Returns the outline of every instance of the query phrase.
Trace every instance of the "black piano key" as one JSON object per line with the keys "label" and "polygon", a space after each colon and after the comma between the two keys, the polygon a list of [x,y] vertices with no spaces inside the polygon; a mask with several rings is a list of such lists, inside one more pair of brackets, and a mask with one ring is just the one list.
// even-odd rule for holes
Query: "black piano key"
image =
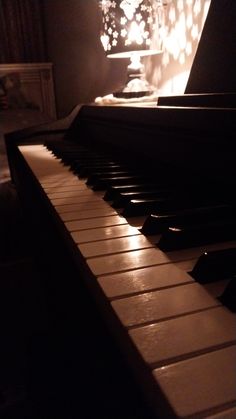
{"label": "black piano key", "polygon": [[122,215],[125,217],[139,216],[148,215],[152,212],[161,212],[169,210],[171,210],[172,206],[172,201],[168,201],[167,199],[163,198],[159,198],[157,199],[140,199],[132,200],[128,203],[129,204],[123,208]]}
{"label": "black piano key", "polygon": [[54,150],[54,154],[59,158],[61,159],[63,163],[68,165],[72,165],[77,161],[109,161],[109,156],[102,154],[98,154],[90,153],[89,151],[77,150],[68,150],[70,151],[64,150]]}
{"label": "black piano key", "polygon": [[169,227],[162,235],[160,240],[157,245],[161,250],[165,251],[169,251],[192,247],[200,246],[206,244],[214,243],[218,242],[234,240],[236,237],[236,220],[224,220],[226,221],[213,222],[199,225],[177,226]]}
{"label": "black piano key", "polygon": [[193,269],[189,274],[197,281],[203,284],[217,281],[229,278],[233,275],[236,275],[236,248],[230,248],[214,251],[206,252],[200,256]]}
{"label": "black piano key", "polygon": [[81,156],[81,152],[78,152],[74,153],[62,153],[60,157],[61,161],[65,164],[63,165],[70,165],[70,166],[78,159],[84,159],[89,157],[87,156]]}
{"label": "black piano key", "polygon": [[142,176],[125,176],[121,177],[101,178],[97,181],[97,183],[92,186],[93,191],[105,190],[112,186],[119,185],[127,185],[135,183],[133,182],[138,182],[142,183],[151,179],[146,179]]}
{"label": "black piano key", "polygon": [[63,156],[64,155],[78,155],[79,152],[79,155],[83,154],[83,155],[87,154],[88,156],[89,152],[89,151],[83,147],[82,147],[78,145],[71,145],[71,142],[68,147],[68,145],[62,142],[60,143],[58,143],[51,145],[46,144],[46,147],[55,155],[59,157]]}
{"label": "black piano key", "polygon": [[172,225],[180,224],[184,225],[197,222],[204,222],[219,219],[223,217],[232,217],[234,212],[233,208],[227,205],[219,205],[217,206],[210,206],[194,208],[186,209],[170,213],[164,214],[150,214],[145,221],[141,230],[142,233],[146,235],[150,235],[162,233],[165,230]]}
{"label": "black piano key", "polygon": [[145,190],[128,192],[121,193],[117,196],[112,205],[115,208],[121,208],[129,204],[131,200],[138,199],[157,199],[161,198],[166,199],[171,192],[163,189],[157,189],[153,190],[149,190],[149,191]]}
{"label": "black piano key", "polygon": [[99,184],[100,179],[119,178],[123,178],[129,176],[141,176],[141,174],[139,173],[131,173],[133,172],[129,170],[125,170],[121,169],[121,170],[112,171],[104,172],[103,171],[99,172],[95,172],[88,177],[86,184],[89,185],[96,185],[98,182]]}
{"label": "black piano key", "polygon": [[123,214],[125,216],[148,215],[152,213],[157,213],[161,212],[163,215],[163,211],[174,212],[177,210],[181,210],[194,208],[202,206],[206,206],[221,205],[222,203],[213,196],[198,196],[192,192],[188,194],[181,191],[166,199],[135,199],[130,201],[124,209]]}
{"label": "black piano key", "polygon": [[235,313],[236,311],[236,276],[233,276],[233,277],[228,284],[225,289],[223,293],[219,298],[220,302],[225,306],[231,311]]}
{"label": "black piano key", "polygon": [[110,171],[117,167],[117,163],[113,161],[104,160],[88,161],[80,161],[76,160],[71,166],[71,168],[75,174],[79,175],[80,178],[85,178],[89,176],[89,175],[102,167],[105,172],[105,170]]}
{"label": "black piano key", "polygon": [[141,191],[145,190],[146,191],[154,189],[158,186],[157,185],[152,183],[141,183],[137,184],[128,185],[120,186],[115,186],[108,188],[105,194],[103,199],[107,201],[113,201],[118,198],[121,193],[128,192],[134,192]]}
{"label": "black piano key", "polygon": [[81,165],[85,166],[89,165],[98,164],[102,165],[107,163],[108,160],[103,158],[104,157],[95,157],[97,158],[87,156],[83,157],[79,157],[81,158],[75,156],[75,158],[67,159],[69,158],[63,158],[62,156],[61,160],[65,165],[69,165],[71,169],[72,170],[76,172],[77,175],[79,168]]}
{"label": "black piano key", "polygon": [[87,177],[91,176],[97,173],[107,173],[109,172],[125,170],[123,166],[119,164],[115,164],[114,162],[107,162],[103,164],[85,165],[81,164],[76,167],[76,165],[73,169],[74,171],[78,173],[80,178]]}
{"label": "black piano key", "polygon": [[183,222],[182,217],[178,218],[178,215],[173,213],[168,213],[170,214],[150,214],[146,219],[141,229],[142,234],[147,235],[153,235],[162,233],[165,230],[172,224],[176,222],[177,218],[181,223],[182,220]]}

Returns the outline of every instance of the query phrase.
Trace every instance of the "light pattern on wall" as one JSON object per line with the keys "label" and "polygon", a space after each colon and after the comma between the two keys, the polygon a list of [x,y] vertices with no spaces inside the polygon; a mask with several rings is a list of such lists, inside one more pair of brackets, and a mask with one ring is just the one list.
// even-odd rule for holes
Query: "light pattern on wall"
{"label": "light pattern on wall", "polygon": [[163,54],[157,58],[155,57],[150,58],[146,67],[147,73],[153,84],[157,86],[161,94],[175,93],[183,93],[185,88],[189,73],[209,8],[210,4],[210,0],[172,0],[164,9],[164,23],[159,30],[159,35],[163,48]]}

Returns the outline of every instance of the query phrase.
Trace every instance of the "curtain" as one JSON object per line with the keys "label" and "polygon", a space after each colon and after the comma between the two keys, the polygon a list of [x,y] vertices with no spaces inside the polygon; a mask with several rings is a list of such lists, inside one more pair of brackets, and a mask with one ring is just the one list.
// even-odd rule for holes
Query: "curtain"
{"label": "curtain", "polygon": [[30,62],[42,62],[47,60],[44,33],[43,20],[43,11],[42,0],[0,0],[0,62],[3,63]]}

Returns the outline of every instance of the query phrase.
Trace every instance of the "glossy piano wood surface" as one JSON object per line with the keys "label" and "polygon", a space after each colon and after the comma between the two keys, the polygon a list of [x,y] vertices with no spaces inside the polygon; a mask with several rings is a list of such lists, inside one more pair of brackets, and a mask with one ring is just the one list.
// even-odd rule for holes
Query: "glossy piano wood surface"
{"label": "glossy piano wood surface", "polygon": [[141,368],[145,375],[147,397],[160,418],[233,418],[235,413],[236,393],[236,377],[234,368],[236,351],[236,317],[203,287],[194,281],[187,271],[193,260],[207,248],[221,247],[221,244],[198,248],[165,253],[158,249],[148,237],[144,237],[137,228],[130,226],[127,220],[121,216],[104,201],[99,193],[92,193],[83,180],[79,180],[42,145],[19,146],[19,150],[60,219],[63,226],[86,263],[89,274],[87,279],[95,293],[99,289],[100,304],[105,305],[121,333],[121,347],[131,347],[131,365],[134,357],[134,369]]}

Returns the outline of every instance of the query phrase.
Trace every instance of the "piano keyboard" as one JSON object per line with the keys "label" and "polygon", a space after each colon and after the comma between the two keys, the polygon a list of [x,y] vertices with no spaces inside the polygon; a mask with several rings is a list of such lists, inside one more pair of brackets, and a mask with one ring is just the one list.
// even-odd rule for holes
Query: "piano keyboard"
{"label": "piano keyboard", "polygon": [[71,238],[85,261],[90,274],[90,279],[101,291],[102,304],[108,304],[111,316],[115,318],[122,333],[121,345],[131,347],[136,370],[140,367],[141,373],[137,371],[137,376],[144,374],[146,384],[140,383],[159,418],[197,418],[232,419],[236,417],[236,376],[234,368],[236,353],[236,317],[200,284],[196,282],[187,272],[192,269],[198,257],[205,251],[236,246],[236,242],[221,243],[164,253],[155,246],[156,238],[143,236],[136,227],[104,201],[102,193],[93,191],[56,158],[42,145],[18,146],[18,148],[60,219],[67,233]]}

